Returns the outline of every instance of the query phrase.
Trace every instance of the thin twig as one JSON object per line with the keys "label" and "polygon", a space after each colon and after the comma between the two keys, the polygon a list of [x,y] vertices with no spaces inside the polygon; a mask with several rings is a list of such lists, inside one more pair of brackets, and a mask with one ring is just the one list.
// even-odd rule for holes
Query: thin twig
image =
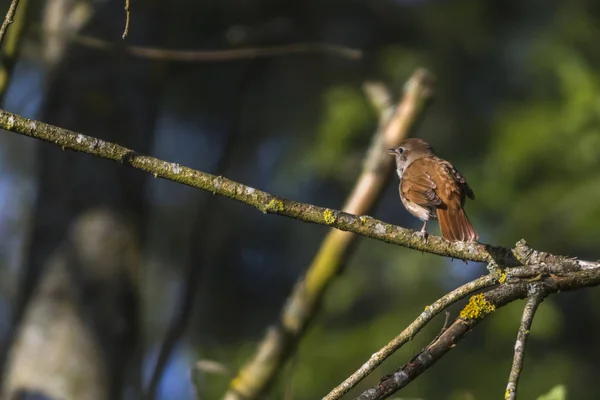
{"label": "thin twig", "polygon": [[[236,377],[231,381],[229,390],[224,397],[228,400],[249,400],[258,398],[267,391],[289,356],[293,354],[306,329],[319,310],[319,305],[329,286],[339,275],[355,246],[356,235],[332,229],[324,239],[305,276],[298,281],[284,306],[279,323],[271,328],[258,346],[254,356],[242,368]],[[392,160],[385,149],[397,146],[401,140],[408,136],[432,96],[433,77],[426,70],[417,70],[410,78],[402,100],[398,106],[395,115],[381,114],[383,119],[366,154],[362,172],[358,179],[343,208],[345,213],[362,214],[370,212],[386,186],[387,180],[392,171]],[[374,103],[385,106],[385,100],[373,99]],[[334,222],[333,216],[326,211],[324,217]]]}
{"label": "thin twig", "polygon": [[[497,282],[497,278],[491,275],[485,275],[458,288],[452,291],[425,308],[423,312],[406,328],[397,336],[385,346],[371,356],[369,360],[350,376],[323,398],[323,400],[335,400],[340,398],[353,388],[403,345],[413,338],[423,327],[442,311],[459,300],[480,290],[492,286]],[[439,337],[444,333],[447,328],[446,322],[444,328]]]}
{"label": "thin twig", "polygon": [[546,295],[542,285],[532,285],[531,288],[533,289],[525,305],[514,348],[514,356],[512,366],[510,372],[505,394],[505,400],[517,400],[517,393],[518,383],[523,367],[525,350],[531,327],[535,313],[539,305],[543,300]]}
{"label": "thin twig", "polygon": [[287,45],[223,50],[178,50],[139,46],[123,45],[97,38],[79,34],[44,30],[42,34],[51,36],[68,37],[73,43],[100,50],[109,51],[115,49],[129,55],[149,59],[176,62],[216,62],[258,58],[305,53],[323,53],[338,56],[352,60],[359,60],[362,56],[362,51],[344,46],[320,43],[300,43]]}
{"label": "thin twig", "polygon": [[293,381],[297,363],[298,359],[298,354],[294,353],[289,362],[288,365],[287,375],[284,384],[284,393],[283,400],[293,400],[294,396]]}
{"label": "thin twig", "polygon": [[[145,400],[155,399],[157,390],[173,350],[188,326],[190,318],[193,313],[196,297],[196,293],[201,272],[206,261],[205,257],[210,248],[209,241],[210,232],[205,228],[217,222],[212,220],[216,216],[209,211],[213,209],[218,198],[209,196],[200,207],[190,236],[191,242],[191,247],[195,249],[186,267],[182,287],[174,316],[166,331],[151,377],[145,392]],[[242,132],[235,123],[226,136],[222,151],[213,171],[217,174],[224,174],[233,161],[235,153],[235,145]],[[249,84],[253,81],[256,67],[252,62],[243,74],[240,82],[236,100],[231,106],[234,114],[241,114],[244,96]],[[230,120],[239,121],[238,115],[234,115]]]}
{"label": "thin twig", "polygon": [[21,50],[21,42],[23,39],[24,28],[29,19],[31,12],[30,0],[24,0],[19,2],[19,12],[14,14],[12,18],[12,26],[2,34],[6,36],[2,39],[0,60],[2,60],[0,68],[0,104],[4,104],[4,99],[8,90],[13,71]]}
{"label": "thin twig", "polygon": [[[493,311],[516,300],[529,297],[532,292],[532,285],[535,285],[535,291],[544,291],[546,295],[600,285],[600,266],[590,269],[586,267],[574,272],[572,271],[561,276],[553,275],[541,278],[533,284],[525,281],[512,284],[503,284],[481,295],[474,296],[469,303],[458,318],[439,336],[401,368],[394,373],[384,376],[377,385],[364,391],[360,396],[356,397],[357,400],[376,400],[385,399],[410,383],[457,345],[477,324],[493,313]],[[532,274],[539,266],[528,266],[522,268],[530,269]]]}
{"label": "thin twig", "polygon": [[125,0],[125,7],[124,7],[126,18],[124,30],[122,35],[122,39],[126,38],[129,32],[130,20],[130,0]]}
{"label": "thin twig", "polygon": [[1,48],[2,44],[4,37],[9,26],[9,25],[13,23],[13,19],[19,2],[19,0],[12,0],[11,4],[9,8],[5,17],[4,21],[0,27],[0,46]]}

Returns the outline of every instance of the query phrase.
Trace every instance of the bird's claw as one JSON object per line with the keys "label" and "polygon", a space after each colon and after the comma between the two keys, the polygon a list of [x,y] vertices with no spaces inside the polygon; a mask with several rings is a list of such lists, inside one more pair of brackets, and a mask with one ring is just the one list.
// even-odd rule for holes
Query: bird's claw
{"label": "bird's claw", "polygon": [[418,232],[417,231],[416,235],[422,238],[425,243],[427,243],[429,234],[424,230],[422,230]]}

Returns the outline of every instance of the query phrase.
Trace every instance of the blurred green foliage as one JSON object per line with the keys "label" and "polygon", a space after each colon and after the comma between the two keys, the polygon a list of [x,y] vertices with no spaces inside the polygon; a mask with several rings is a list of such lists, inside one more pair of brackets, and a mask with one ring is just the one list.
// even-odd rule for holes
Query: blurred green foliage
{"label": "blurred green foliage", "polygon": [[558,385],[554,387],[549,391],[549,392],[539,397],[538,398],[537,400],[567,400],[566,389],[563,385]]}
{"label": "blurred green foliage", "polygon": [[335,86],[326,90],[323,96],[323,105],[322,110],[323,118],[317,134],[316,141],[311,144],[310,158],[322,175],[343,175],[343,170],[339,167],[345,165],[344,161],[355,143],[358,135],[363,134],[374,124],[374,116],[373,111],[361,91],[355,88],[344,86]]}

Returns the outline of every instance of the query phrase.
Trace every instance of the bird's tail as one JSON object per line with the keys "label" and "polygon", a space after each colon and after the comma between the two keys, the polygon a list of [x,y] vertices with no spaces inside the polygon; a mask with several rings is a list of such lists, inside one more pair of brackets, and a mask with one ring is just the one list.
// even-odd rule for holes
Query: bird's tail
{"label": "bird's tail", "polygon": [[475,241],[478,239],[478,235],[468,218],[463,208],[461,207],[453,207],[449,206],[445,208],[437,208],[437,214],[442,235],[446,240],[453,241]]}

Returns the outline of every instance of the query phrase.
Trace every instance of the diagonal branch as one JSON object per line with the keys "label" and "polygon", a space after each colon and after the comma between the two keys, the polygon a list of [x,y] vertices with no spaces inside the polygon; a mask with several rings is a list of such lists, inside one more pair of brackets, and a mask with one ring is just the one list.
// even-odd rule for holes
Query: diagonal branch
{"label": "diagonal branch", "polygon": [[[2,104],[7,93],[11,77],[21,49],[20,45],[24,35],[24,30],[25,24],[29,19],[31,12],[30,0],[19,1],[14,1],[13,0],[0,30],[0,58],[1,62],[0,69],[0,104]],[[19,13],[16,13],[17,4],[19,8]],[[7,29],[10,24],[13,24],[10,30]]]}
{"label": "diagonal branch", "polygon": [[[355,246],[357,236],[350,233],[332,229],[324,239],[305,275],[297,282],[284,307],[278,324],[269,328],[268,332],[259,345],[256,353],[243,367],[231,382],[230,387],[224,398],[228,400],[248,400],[258,398],[267,391],[286,361],[294,352],[306,329],[319,310],[321,301],[329,286],[341,272]],[[393,159],[386,154],[386,148],[395,147],[410,133],[433,94],[432,84],[433,78],[426,70],[417,70],[407,82],[404,95],[394,114],[382,112],[382,120],[366,156],[362,172],[358,179],[343,208],[344,212],[360,215],[369,212],[374,207],[382,192],[392,171]],[[378,99],[376,87],[370,86],[372,102],[385,110],[385,100]],[[328,213],[325,217],[336,218]]]}
{"label": "diagonal branch", "polygon": [[[531,293],[540,292],[551,294],[600,285],[600,266],[580,268],[576,271],[570,269],[571,267],[567,265],[569,271],[561,275],[554,274],[546,275],[543,272],[545,265],[532,265],[522,268],[522,272],[526,272],[531,276],[538,276],[537,280],[533,283],[528,280],[520,280],[515,283],[506,283],[483,294],[476,295],[471,298],[468,305],[461,311],[461,315],[440,335],[406,364],[394,373],[384,376],[377,385],[363,392],[356,400],[376,400],[385,399],[407,385],[430,367],[461,341],[475,326],[496,309],[504,306],[515,300],[527,298]],[[511,278],[509,271],[507,276]]]}
{"label": "diagonal branch", "polygon": [[15,13],[19,3],[19,0],[12,0],[4,20],[1,26],[0,27],[0,48],[2,45],[2,43],[7,30],[10,24],[12,24]]}
{"label": "diagonal branch", "polygon": [[385,346],[371,356],[367,362],[363,364],[360,368],[323,398],[323,400],[336,400],[340,398],[354,387],[371,373],[383,362],[402,346],[410,340],[428,323],[443,310],[465,297],[485,288],[495,285],[499,279],[493,275],[489,274],[472,281],[456,289],[445,295],[430,305],[425,307],[425,309],[414,321],[397,336]]}
{"label": "diagonal branch", "polygon": [[359,216],[340,211],[282,198],[234,181],[152,157],[139,154],[128,148],[106,141],[0,110],[0,129],[52,143],[68,150],[87,153],[105,159],[115,161],[146,172],[158,177],[227,197],[256,208],[264,213],[275,214],[358,234],[363,236],[412,249],[462,260],[488,263],[494,261],[499,265],[507,267],[541,263],[552,264],[568,264],[576,268],[596,268],[600,263],[581,260],[532,250],[524,241],[520,241],[514,249],[473,242],[449,242],[439,237],[429,235],[426,243],[417,231],[400,227],[366,216]]}
{"label": "diagonal branch", "polygon": [[525,349],[533,319],[539,305],[543,300],[546,295],[545,288],[541,286],[532,286],[532,289],[539,289],[533,291],[528,298],[526,305],[525,305],[514,348],[514,356],[512,365],[505,394],[505,400],[517,400],[517,392],[518,382],[523,368]]}

